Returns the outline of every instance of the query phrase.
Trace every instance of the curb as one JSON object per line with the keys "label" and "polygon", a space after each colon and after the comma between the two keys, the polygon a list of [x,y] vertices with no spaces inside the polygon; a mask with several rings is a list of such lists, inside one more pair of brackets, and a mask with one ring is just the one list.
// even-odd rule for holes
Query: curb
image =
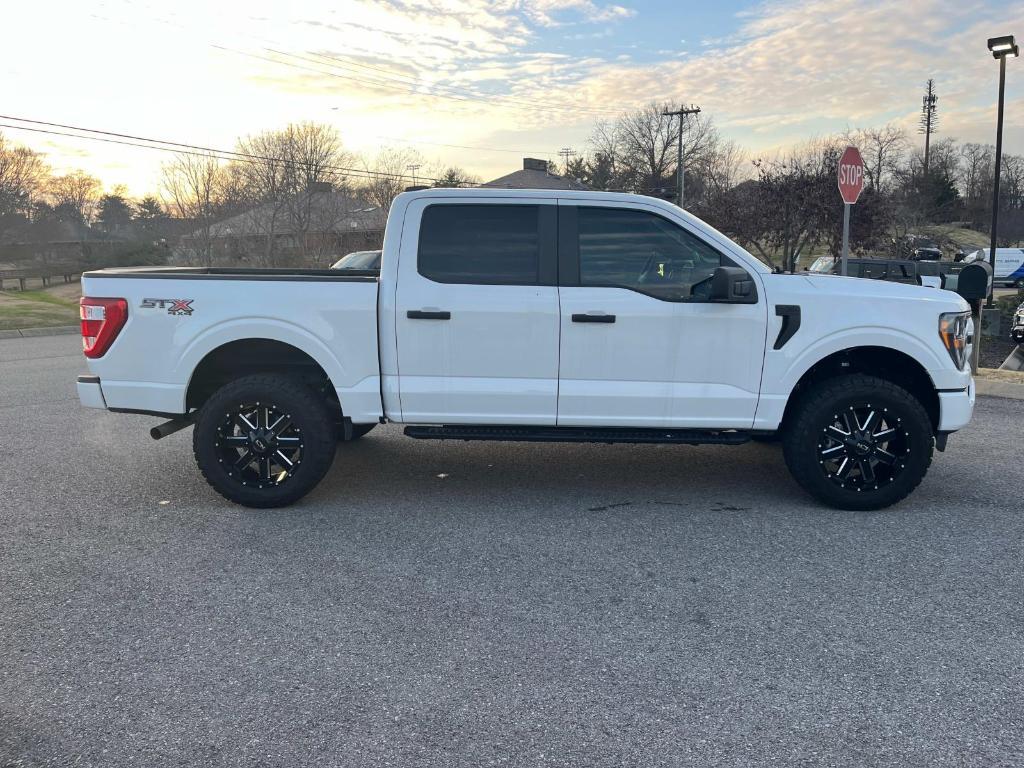
{"label": "curb", "polygon": [[26,338],[52,336],[57,335],[68,335],[80,333],[80,328],[77,324],[72,326],[61,326],[41,328],[33,328],[6,330],[0,330],[0,339]]}
{"label": "curb", "polygon": [[1024,400],[1024,384],[1004,381],[993,380],[981,378],[975,378],[976,393],[980,396],[998,397],[1019,400]]}

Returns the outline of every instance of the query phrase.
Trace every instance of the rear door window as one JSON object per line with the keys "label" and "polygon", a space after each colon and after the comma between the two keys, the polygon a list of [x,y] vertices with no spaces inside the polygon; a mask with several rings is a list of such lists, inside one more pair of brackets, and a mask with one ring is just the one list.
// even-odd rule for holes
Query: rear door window
{"label": "rear door window", "polygon": [[481,284],[534,285],[539,283],[541,245],[540,226],[540,205],[465,204],[429,205],[423,212],[420,228],[418,255],[418,270],[421,275],[436,282]]}

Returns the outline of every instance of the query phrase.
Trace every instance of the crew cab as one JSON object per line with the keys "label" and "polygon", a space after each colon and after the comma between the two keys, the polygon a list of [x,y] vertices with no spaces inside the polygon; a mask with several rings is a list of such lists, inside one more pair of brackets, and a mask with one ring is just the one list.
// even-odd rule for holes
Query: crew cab
{"label": "crew cab", "polygon": [[338,440],[354,440],[384,422],[403,423],[406,436],[422,439],[741,444],[753,438],[780,438],[787,464],[798,483],[816,498],[840,509],[876,509],[898,502],[916,487],[949,434],[969,423],[976,395],[968,362],[973,331],[967,303],[953,292],[879,281],[809,273],[777,274],[716,230],[668,202],[643,196],[598,192],[485,189],[433,189],[399,194],[389,211],[380,271],[177,268],[106,269],[83,275],[82,335],[90,375],[78,377],[82,405],[168,418],[151,432],[157,438],[192,425],[195,458],[209,485],[231,501],[254,507],[286,506],[309,492],[330,468]]}

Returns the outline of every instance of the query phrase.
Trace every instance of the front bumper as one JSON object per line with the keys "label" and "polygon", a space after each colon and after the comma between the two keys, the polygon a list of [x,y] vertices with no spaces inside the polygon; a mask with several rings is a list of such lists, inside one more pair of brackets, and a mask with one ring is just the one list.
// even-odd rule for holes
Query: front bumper
{"label": "front bumper", "polygon": [[975,384],[972,377],[967,389],[958,391],[939,391],[939,423],[937,431],[946,433],[956,431],[964,427],[970,422],[973,412],[976,397]]}
{"label": "front bumper", "polygon": [[102,391],[99,377],[94,375],[79,375],[77,379],[77,390],[80,402],[82,406],[92,408],[106,409],[107,407]]}

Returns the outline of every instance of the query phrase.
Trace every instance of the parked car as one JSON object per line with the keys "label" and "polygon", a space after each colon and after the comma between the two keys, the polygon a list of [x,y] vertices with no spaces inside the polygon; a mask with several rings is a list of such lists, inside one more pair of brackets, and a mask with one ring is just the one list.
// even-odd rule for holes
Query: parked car
{"label": "parked car", "polygon": [[912,254],[911,259],[917,261],[941,261],[943,256],[942,250],[934,246],[922,246],[914,249]]}
{"label": "parked car", "polygon": [[[1018,248],[996,248],[996,261],[992,282],[1024,289],[1024,249]],[[991,248],[983,248],[975,251],[967,255],[963,260],[965,264],[980,260],[988,261]]]}
{"label": "parked car", "polygon": [[331,266],[331,269],[340,270],[380,270],[382,250],[364,250],[350,253],[340,259]]}
{"label": "parked car", "polygon": [[1013,341],[1019,344],[1024,344],[1024,302],[1018,306],[1012,321],[1010,334]]}
{"label": "parked car", "polygon": [[758,436],[780,434],[787,464],[797,482],[820,501],[844,509],[877,509],[900,501],[921,482],[937,449],[972,417],[975,395],[969,360],[971,327],[968,304],[955,293],[893,283],[813,274],[777,274],[719,232],[666,201],[635,195],[565,190],[431,189],[400,194],[389,211],[380,276],[333,270],[265,270],[200,268],[107,269],[83,275],[82,341],[90,372],[77,382],[82,405],[170,418],[151,432],[156,439],[193,425],[192,445],[199,468],[211,486],[229,500],[254,507],[277,507],[297,501],[317,484],[331,466],[337,438],[356,439],[384,421],[404,424],[407,437],[428,439],[736,445]]}

